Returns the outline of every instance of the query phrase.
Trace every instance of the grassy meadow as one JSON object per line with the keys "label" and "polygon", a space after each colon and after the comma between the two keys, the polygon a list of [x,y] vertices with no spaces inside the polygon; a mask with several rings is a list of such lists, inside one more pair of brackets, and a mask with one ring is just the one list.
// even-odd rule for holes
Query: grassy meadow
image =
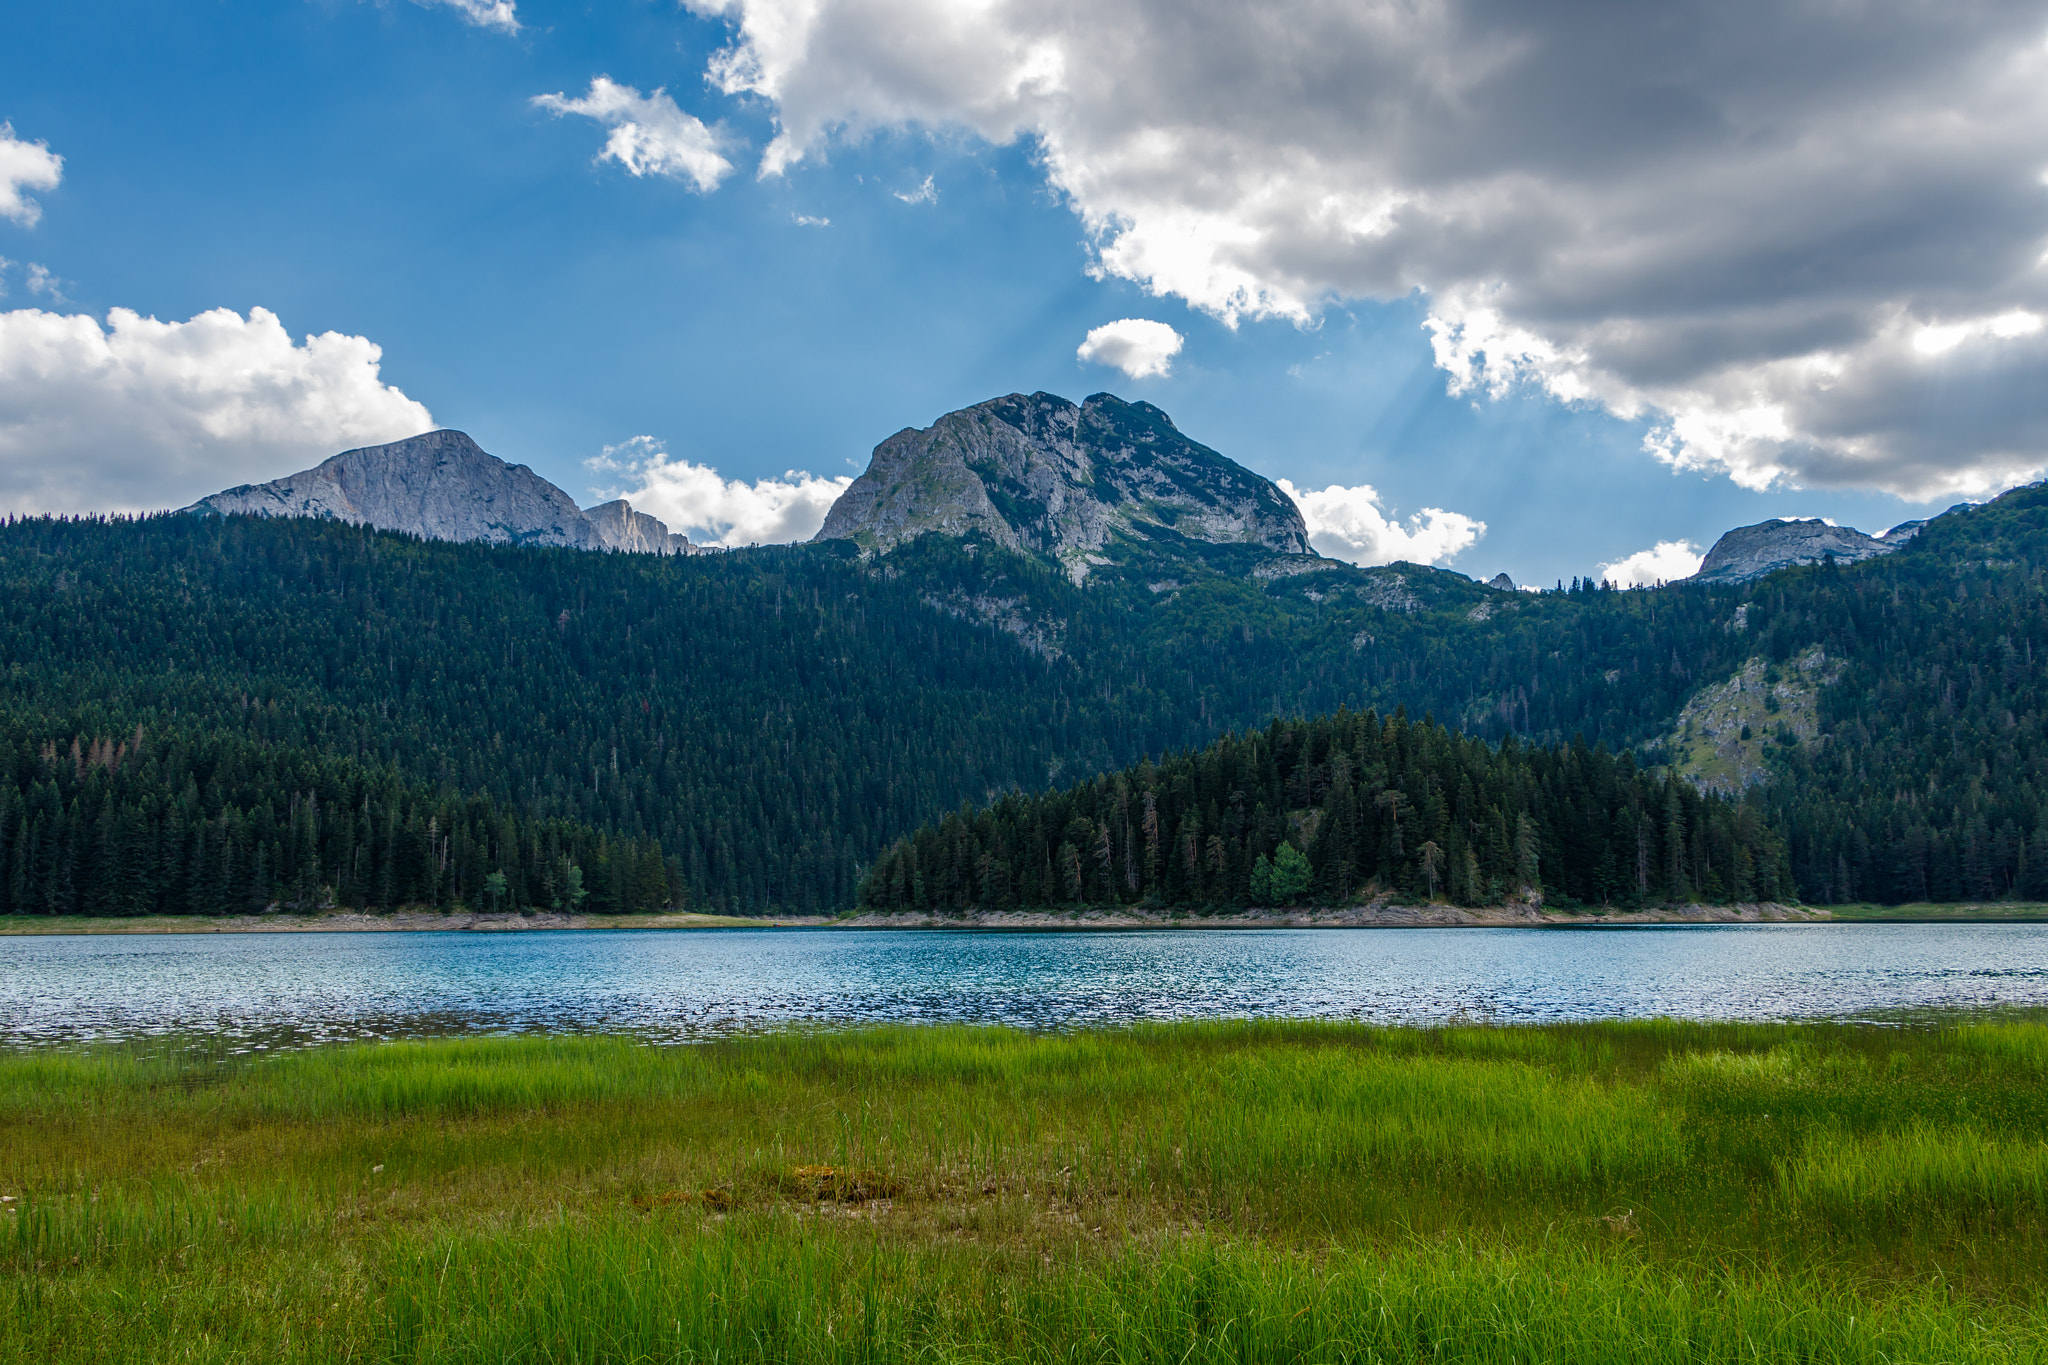
{"label": "grassy meadow", "polygon": [[250,1056],[192,1043],[0,1055],[0,1361],[715,1362],[1732,1361],[2022,1361],[2048,1358],[2048,1025],[2021,1021],[1893,1028],[1655,1023],[1407,1030],[1301,1023],[1204,1024],[1042,1035],[960,1027],[779,1034],[664,1048],[613,1037],[459,1039]]}

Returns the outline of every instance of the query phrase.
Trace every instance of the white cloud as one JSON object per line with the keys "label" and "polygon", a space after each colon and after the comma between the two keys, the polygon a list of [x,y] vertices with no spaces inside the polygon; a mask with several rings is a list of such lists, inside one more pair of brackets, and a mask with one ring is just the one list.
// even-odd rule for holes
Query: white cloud
{"label": "white cloud", "polygon": [[365,338],[330,332],[295,343],[274,314],[257,307],[246,318],[224,307],[169,324],[117,308],[106,319],[28,309],[0,313],[0,507],[16,512],[132,511],[180,506],[230,485],[282,476],[347,448],[401,438],[433,428],[429,410],[379,378],[380,348]]}
{"label": "white cloud", "polygon": [[892,192],[894,197],[907,204],[931,204],[937,202],[938,194],[933,176],[928,174],[917,188],[908,192]]}
{"label": "white cloud", "polygon": [[1362,565],[1377,565],[1399,561],[1427,564],[1449,561],[1476,542],[1487,530],[1485,523],[1462,514],[1429,507],[1410,517],[1405,527],[1382,512],[1379,493],[1370,486],[1345,487],[1334,484],[1321,490],[1298,490],[1284,477],[1276,485],[1296,502],[1304,518],[1312,547],[1323,555]]}
{"label": "white cloud", "polygon": [[622,476],[618,486],[591,489],[599,499],[626,498],[639,510],[663,520],[672,531],[685,532],[695,544],[734,547],[808,540],[822,525],[828,509],[853,481],[849,475],[830,478],[790,470],[780,479],[726,480],[714,468],[671,458],[654,437],[635,436],[584,462],[595,472]]}
{"label": "white cloud", "polygon": [[812,227],[830,227],[830,217],[792,214],[792,223],[799,226]]}
{"label": "white cloud", "polygon": [[517,18],[515,0],[415,0],[422,4],[437,4],[457,10],[467,22],[479,27],[496,29],[509,34],[515,34],[521,30]]}
{"label": "white cloud", "polygon": [[1703,557],[1700,548],[1688,541],[1660,541],[1650,549],[1642,550],[1617,561],[1599,566],[1602,578],[1624,588],[1653,586],[1690,577],[1697,572]]}
{"label": "white cloud", "polygon": [[61,290],[62,281],[41,264],[31,262],[26,269],[25,283],[30,293],[47,296],[53,303],[61,304],[67,301]]}
{"label": "white cloud", "polygon": [[1168,375],[1173,357],[1183,348],[1184,338],[1169,325],[1152,320],[1125,318],[1091,329],[1075,353],[1081,361],[1099,363],[1117,368],[1133,379]]}
{"label": "white cloud", "polygon": [[720,89],[770,100],[780,126],[760,169],[775,175],[833,139],[908,124],[1033,144],[1051,182],[1093,235],[1098,270],[1223,317],[1313,320],[1333,299],[1423,297],[1438,355],[1456,391],[1495,395],[1522,384],[1654,425],[1650,450],[1675,466],[1720,471],[1749,487],[1796,483],[1887,489],[1914,498],[1986,492],[2048,467],[2048,333],[2000,328],[2048,313],[2048,221],[2040,130],[2048,124],[2048,60],[2038,0],[1988,0],[1962,8],[1897,1],[1732,8],[1700,0],[1612,8],[1446,0],[1348,4],[1333,0],[971,0],[685,0],[692,9],[733,19],[737,35],[707,73]]}
{"label": "white cloud", "polygon": [[599,160],[615,160],[636,177],[652,174],[691,181],[699,191],[710,192],[735,168],[719,149],[725,138],[721,131],[682,111],[661,88],[644,97],[636,88],[615,83],[602,74],[594,79],[587,94],[574,100],[561,93],[533,96],[532,103],[557,115],[580,115],[593,119],[611,130]]}
{"label": "white cloud", "polygon": [[64,158],[50,151],[45,143],[20,140],[15,134],[11,123],[0,122],[0,216],[25,227],[34,227],[41,215],[40,204],[25,194],[24,190],[52,190],[60,183]]}

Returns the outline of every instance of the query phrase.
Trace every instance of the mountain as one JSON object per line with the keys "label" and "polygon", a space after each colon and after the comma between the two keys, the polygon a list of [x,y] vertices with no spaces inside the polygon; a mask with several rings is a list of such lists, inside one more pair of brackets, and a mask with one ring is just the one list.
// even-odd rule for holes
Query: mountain
{"label": "mountain", "polygon": [[696,551],[686,537],[670,534],[664,524],[618,501],[585,512],[568,494],[523,465],[511,465],[485,452],[466,433],[444,429],[397,442],[341,452],[309,470],[268,482],[230,488],[181,510],[198,515],[245,515],[331,519],[446,541],[687,554]]}
{"label": "mountain", "polygon": [[1815,563],[1831,558],[1839,563],[1851,563],[1891,553],[1925,522],[1915,522],[1896,527],[1884,537],[1871,537],[1852,528],[1835,526],[1818,519],[1774,520],[1732,530],[1720,537],[1705,557],[1692,581],[1707,583],[1737,583],[1749,581],[1782,568]]}
{"label": "mountain", "polygon": [[925,533],[980,540],[1052,561],[1078,584],[1094,569],[1135,557],[1153,562],[1143,547],[1242,546],[1282,555],[1312,556],[1300,511],[1273,483],[1180,433],[1165,412],[1148,403],[1130,403],[1104,392],[1079,404],[1043,392],[998,398],[943,416],[927,429],[905,429],[875,447],[869,467],[832,506],[816,541],[849,540],[883,552]]}
{"label": "mountain", "polygon": [[[1539,854],[1546,903],[1649,903],[1683,885],[1707,899],[1736,894],[1769,854],[1802,900],[2048,897],[2048,674],[2047,487],[1936,516],[1884,555],[1782,568],[1755,579],[1621,591],[1581,577],[1557,592],[1505,592],[1426,565],[1363,567],[1217,535],[1190,470],[1210,469],[1257,507],[1260,485],[1216,455],[1178,448],[1155,410],[1098,399],[1086,443],[1079,408],[1021,398],[978,429],[1074,516],[1098,502],[1099,550],[1083,552],[1047,496],[1034,517],[996,459],[956,460],[988,501],[957,533],[755,549],[714,556],[585,553],[565,546],[458,543],[379,533],[339,469],[325,504],[271,495],[267,512],[310,506],[321,518],[169,515],[130,521],[13,520],[0,533],[0,910],[213,909],[298,887],[366,906],[484,893],[514,908],[572,900],[577,869],[593,905],[660,902],[749,914],[840,909],[893,842],[948,811],[1024,798],[1117,771],[1203,834],[1265,830],[1232,867],[1287,838],[1311,861],[1336,778],[1468,839],[1483,881],[1505,874],[1492,814],[1526,813],[1559,847]],[[1334,726],[1294,731],[1252,793],[1160,759],[1282,720],[1319,716]],[[999,821],[968,867],[1042,875],[1058,844]],[[1541,764],[1417,766],[1403,744],[1439,745],[1435,726],[1473,743],[1544,751]],[[1142,494],[1143,431],[1168,455],[1156,501]],[[1380,871],[1404,887],[1418,874],[1410,844]],[[1033,445],[1029,406],[1070,440]],[[884,484],[870,507],[930,508]],[[1186,859],[1180,831],[1165,827],[1159,854]],[[617,534],[654,534],[616,506]],[[1314,877],[1342,883],[1342,854]]]}
{"label": "mountain", "polygon": [[702,552],[685,535],[669,532],[666,524],[648,514],[637,511],[623,498],[588,508],[586,514],[603,548],[621,551],[663,554],[692,554]]}

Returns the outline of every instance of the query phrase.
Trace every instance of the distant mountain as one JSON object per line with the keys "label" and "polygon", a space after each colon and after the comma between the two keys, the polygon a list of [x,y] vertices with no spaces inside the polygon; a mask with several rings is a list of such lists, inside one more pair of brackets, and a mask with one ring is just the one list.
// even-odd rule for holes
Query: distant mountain
{"label": "distant mountain", "polygon": [[511,465],[484,451],[464,432],[442,429],[397,442],[341,452],[311,469],[268,482],[233,487],[182,509],[186,513],[332,519],[446,541],[685,554],[696,552],[687,539],[621,500],[585,511],[565,492],[523,465]]}
{"label": "distant mountain", "polygon": [[1096,568],[1119,562],[1119,552],[1147,546],[1194,544],[1246,547],[1285,555],[1312,556],[1300,510],[1275,484],[1183,435],[1159,408],[1098,393],[1079,405],[1043,392],[997,398],[942,417],[927,429],[905,429],[876,446],[869,467],[834,504],[815,540],[847,539],[883,551],[928,532],[973,539],[1052,560],[1077,584]]}
{"label": "distant mountain", "polygon": [[665,523],[650,515],[637,511],[623,498],[588,509],[586,513],[604,548],[622,551],[664,554],[692,554],[702,552],[702,548],[691,543],[684,534],[669,532]]}
{"label": "distant mountain", "polygon": [[[687,558],[403,539],[339,519],[167,516],[115,521],[15,519],[0,537],[0,912],[72,913],[135,905],[202,913],[333,893],[345,905],[473,895],[478,878],[504,872],[503,904],[556,905],[580,867],[594,907],[653,901],[680,882],[692,907],[747,912],[843,909],[874,859],[925,820],[1205,747],[1226,731],[1265,728],[1278,772],[1241,777],[1205,766],[1136,768],[1131,832],[1116,822],[1112,848],[1146,847],[1145,815],[1156,814],[1160,873],[1213,868],[1212,837],[1232,869],[1290,839],[1324,877],[1388,866],[1409,886],[1422,840],[1489,882],[1522,832],[1480,776],[1405,750],[1398,769],[1355,759],[1400,711],[1479,740],[1552,750],[1527,792],[1546,904],[1643,902],[1686,888],[1710,901],[1765,887],[1751,819],[1781,841],[1792,886],[1806,901],[2048,898],[2048,826],[2037,775],[2048,770],[2048,605],[2036,577],[2048,562],[2048,486],[1936,517],[1890,555],[1786,568],[1757,581],[1508,593],[1423,565],[1363,567],[1241,543],[1214,545],[1144,519],[1103,542],[1107,567],[1078,584],[1046,553],[1006,550],[989,532],[922,536],[877,555],[846,539]],[[927,893],[999,904],[1066,863],[1059,846],[1100,847],[1053,824],[1046,839],[921,866]],[[1705,788],[1741,793],[1734,838],[1670,785],[1615,803],[1624,748]],[[1402,846],[1333,852],[1326,833],[1353,808],[1401,829]],[[1270,718],[1335,714],[1334,730],[1270,729]],[[1216,571],[1138,572],[1148,552]],[[1317,747],[1349,724],[1349,749]]]}
{"label": "distant mountain", "polygon": [[1869,536],[1852,528],[1831,525],[1818,519],[1774,520],[1732,530],[1721,536],[1703,560],[1693,580],[1704,583],[1741,583],[1783,568],[1814,563],[1831,558],[1839,563],[1851,563],[1891,553],[1926,523],[1914,522],[1895,527],[1882,538]]}

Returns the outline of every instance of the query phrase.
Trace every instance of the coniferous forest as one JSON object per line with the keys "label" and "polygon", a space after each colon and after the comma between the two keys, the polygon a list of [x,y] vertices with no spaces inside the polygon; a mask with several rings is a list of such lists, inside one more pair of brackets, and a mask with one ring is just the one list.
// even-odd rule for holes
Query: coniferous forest
{"label": "coniferous forest", "polygon": [[1384,891],[1478,907],[1544,888],[1557,900],[1630,905],[1670,901],[1775,899],[1790,883],[1782,845],[1755,806],[1704,797],[1676,776],[1646,776],[1630,758],[1580,744],[1529,751],[1510,738],[1496,748],[1431,723],[1342,713],[1310,721],[1275,721],[1266,729],[1035,798],[1018,796],[923,827],[880,857],[861,887],[862,905],[880,911],[1136,904],[1175,906],[1339,904]]}
{"label": "coniferous forest", "polygon": [[[0,530],[0,895],[14,912],[226,911],[256,905],[681,906],[730,913],[819,913],[921,892],[930,904],[1064,903],[1078,862],[1082,898],[1223,904],[1387,890],[1485,900],[1537,885],[1552,904],[1755,896],[1820,901],[2048,897],[2048,818],[2038,654],[2048,663],[2048,495],[2038,486],[1938,519],[1894,556],[1784,571],[1748,584],[1616,591],[1583,579],[1540,594],[1495,593],[1459,575],[1412,566],[1264,574],[1218,547],[1180,546],[1172,577],[1136,562],[1079,586],[1040,560],[930,535],[878,558],[838,542],[677,558],[426,542],[330,522],[237,519],[19,520]],[[1672,722],[1688,696],[1759,657],[1780,664],[1817,645],[1840,671],[1820,693],[1818,735],[1770,747],[1769,778],[1735,801],[1701,796],[1664,768]]]}

